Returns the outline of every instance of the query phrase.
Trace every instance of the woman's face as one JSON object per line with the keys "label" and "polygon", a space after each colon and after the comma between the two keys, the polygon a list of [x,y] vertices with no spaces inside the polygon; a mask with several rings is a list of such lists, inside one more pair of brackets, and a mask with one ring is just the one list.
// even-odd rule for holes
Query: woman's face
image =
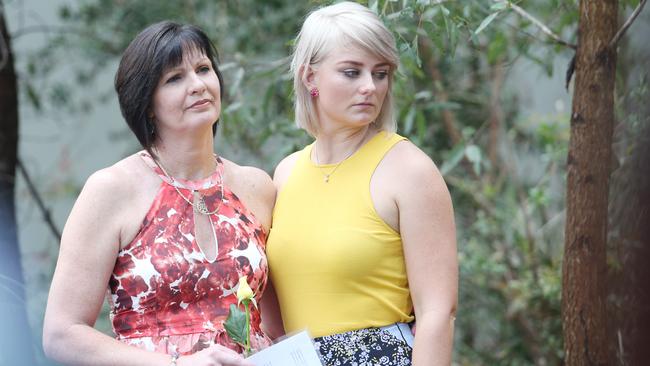
{"label": "woman's face", "polygon": [[319,96],[315,99],[315,104],[319,117],[322,131],[338,127],[361,127],[374,122],[380,112],[389,87],[390,65],[386,60],[381,59],[359,47],[349,46],[336,47],[319,65],[314,68],[312,73],[308,74],[307,85],[309,89],[316,87],[319,91]]}
{"label": "woman's face", "polygon": [[211,126],[220,117],[220,87],[219,80],[209,58],[201,51],[194,49],[192,51],[184,53],[182,62],[177,66],[164,70],[153,95],[152,111],[155,119],[157,132],[163,134],[169,131],[186,131],[200,127]]}

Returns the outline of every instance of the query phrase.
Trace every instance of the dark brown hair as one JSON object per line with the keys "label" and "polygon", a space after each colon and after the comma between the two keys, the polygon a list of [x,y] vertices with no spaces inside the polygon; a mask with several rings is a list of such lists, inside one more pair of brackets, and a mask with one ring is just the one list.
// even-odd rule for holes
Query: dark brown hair
{"label": "dark brown hair", "polygon": [[[151,148],[155,139],[155,126],[153,120],[149,117],[154,92],[164,71],[182,63],[184,54],[191,50],[201,51],[210,60],[219,80],[220,88],[220,96],[223,100],[224,90],[224,84],[222,75],[218,68],[217,59],[218,55],[215,47],[204,32],[196,26],[179,24],[169,21],[164,21],[148,26],[136,36],[123,53],[115,78],[115,89],[117,93],[122,114],[126,122],[144,148],[151,153]],[[213,125],[213,135],[216,133],[218,119]]]}

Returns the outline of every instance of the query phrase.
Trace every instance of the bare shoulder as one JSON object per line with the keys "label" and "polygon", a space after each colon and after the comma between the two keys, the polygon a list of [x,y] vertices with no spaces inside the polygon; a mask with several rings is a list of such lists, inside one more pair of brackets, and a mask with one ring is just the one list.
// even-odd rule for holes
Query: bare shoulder
{"label": "bare shoulder", "polygon": [[263,170],[255,167],[247,166],[241,166],[229,160],[222,158],[224,162],[224,181],[231,191],[235,193],[246,206],[260,221],[267,230],[270,226],[272,212],[275,200],[276,191],[270,176]]}
{"label": "bare shoulder", "polygon": [[128,175],[123,167],[119,162],[114,165],[98,170],[89,176],[82,190],[81,196],[87,195],[91,195],[96,198],[103,198],[107,199],[111,197],[121,196],[128,193],[128,189],[126,189],[125,179],[128,179]]}
{"label": "bare shoulder", "polygon": [[101,198],[108,198],[113,201],[117,198],[127,198],[131,195],[137,194],[137,187],[141,186],[143,176],[147,176],[143,162],[134,154],[119,161],[111,166],[99,170],[90,175],[85,184],[82,193],[85,191],[90,192],[96,197]]}
{"label": "bare shoulder", "polygon": [[[395,196],[404,198],[411,196],[416,197],[429,196],[433,195],[440,199],[449,200],[449,192],[445,182],[440,172],[432,159],[412,142],[406,140],[398,143],[388,152],[378,167],[378,172],[381,168],[382,175],[390,180]],[[400,179],[394,179],[394,177],[400,177]]]}
{"label": "bare shoulder", "polygon": [[79,196],[75,205],[101,214],[107,225],[115,225],[123,235],[125,229],[132,225],[131,221],[138,221],[140,216],[144,217],[144,213],[161,183],[160,178],[150,170],[137,154],[133,154],[108,167],[98,170],[89,176]]}
{"label": "bare shoulder", "polygon": [[299,156],[300,150],[287,156],[280,161],[276,167],[274,172],[273,181],[278,191],[280,190],[283,185],[286,181],[294,167]]}
{"label": "bare shoulder", "polygon": [[274,199],[275,194],[275,190],[273,186],[272,181],[268,173],[261,169],[256,167],[250,166],[239,165],[227,159],[223,158],[225,168],[226,182],[230,183],[236,191],[242,189],[255,191],[259,194],[267,195],[272,194]]}
{"label": "bare shoulder", "polygon": [[389,167],[397,170],[402,174],[413,175],[417,176],[422,175],[434,175],[442,178],[437,167],[431,158],[418,147],[407,139],[396,144],[386,155],[384,159]]}
{"label": "bare shoulder", "polygon": [[107,248],[118,244],[127,219],[133,210],[134,202],[140,197],[146,181],[146,174],[142,174],[136,160],[132,157],[128,157],[111,166],[99,170],[90,175],[86,181],[70,213],[63,232],[62,247],[75,246],[75,243],[87,243],[90,239],[93,245],[101,246],[103,242]]}

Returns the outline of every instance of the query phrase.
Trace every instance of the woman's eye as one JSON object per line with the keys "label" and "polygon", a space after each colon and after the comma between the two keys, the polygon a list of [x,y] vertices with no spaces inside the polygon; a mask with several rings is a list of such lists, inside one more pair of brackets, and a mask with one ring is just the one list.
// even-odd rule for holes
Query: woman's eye
{"label": "woman's eye", "polygon": [[350,70],[345,70],[342,72],[346,77],[353,78],[359,76],[359,71],[357,70],[352,69]]}
{"label": "woman's eye", "polygon": [[166,83],[172,83],[177,81],[181,79],[180,75],[176,74],[177,75],[173,75],[166,80]]}
{"label": "woman's eye", "polygon": [[381,80],[385,79],[388,75],[388,72],[386,71],[378,71],[373,73],[376,79]]}
{"label": "woman's eye", "polygon": [[210,71],[211,69],[211,67],[206,65],[199,67],[198,72],[201,73],[205,73]]}

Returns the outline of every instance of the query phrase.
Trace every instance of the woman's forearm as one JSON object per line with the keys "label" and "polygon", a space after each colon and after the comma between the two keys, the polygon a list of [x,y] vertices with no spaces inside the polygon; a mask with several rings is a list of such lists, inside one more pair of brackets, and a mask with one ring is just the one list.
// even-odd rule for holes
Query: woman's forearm
{"label": "woman's forearm", "polygon": [[455,318],[453,314],[430,313],[421,315],[417,319],[417,327],[413,352],[413,366],[451,366],[453,344],[454,322]]}
{"label": "woman's forearm", "polygon": [[150,352],[127,345],[112,338],[85,324],[72,324],[74,325],[46,327],[43,338],[43,345],[46,355],[50,358],[65,365],[78,365],[99,366],[108,365],[157,366],[155,365],[166,366],[172,361],[170,356],[162,353]]}

